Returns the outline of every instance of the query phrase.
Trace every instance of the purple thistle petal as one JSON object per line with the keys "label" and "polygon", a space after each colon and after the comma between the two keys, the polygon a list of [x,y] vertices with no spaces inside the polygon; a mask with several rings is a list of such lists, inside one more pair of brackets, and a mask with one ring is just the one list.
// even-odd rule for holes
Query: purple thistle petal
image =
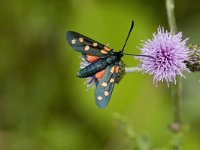
{"label": "purple thistle petal", "polygon": [[160,27],[156,30],[158,32],[153,34],[153,39],[148,39],[145,41],[143,41],[142,48],[138,48],[141,50],[141,55],[146,55],[156,58],[154,59],[153,59],[149,57],[136,57],[137,59],[141,61],[141,69],[142,67],[144,73],[149,73],[149,74],[154,76],[153,81],[153,82],[156,86],[159,81],[163,82],[164,80],[166,81],[168,86],[169,86],[169,82],[174,82],[175,85],[176,83],[176,75],[178,75],[182,77],[186,77],[180,71],[185,70],[189,72],[189,70],[184,62],[184,60],[188,60],[188,54],[189,50],[186,46],[186,43],[188,39],[182,40],[182,33],[180,32],[176,34],[172,34],[172,33],[164,30],[164,28]]}

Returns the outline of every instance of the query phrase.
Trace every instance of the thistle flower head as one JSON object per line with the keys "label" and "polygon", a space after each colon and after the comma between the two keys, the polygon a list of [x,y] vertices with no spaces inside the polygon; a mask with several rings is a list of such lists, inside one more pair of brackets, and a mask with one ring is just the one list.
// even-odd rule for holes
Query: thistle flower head
{"label": "thistle flower head", "polygon": [[158,81],[166,81],[168,86],[169,86],[169,82],[174,82],[175,85],[176,83],[176,75],[178,75],[182,77],[184,77],[184,76],[181,71],[184,70],[189,71],[186,67],[184,60],[187,60],[188,56],[188,50],[190,50],[186,47],[186,43],[188,39],[182,40],[182,33],[180,32],[176,34],[171,34],[173,33],[163,30],[165,29],[160,27],[157,29],[157,33],[154,33],[152,39],[148,39],[143,43],[142,48],[138,48],[141,50],[141,54],[151,56],[149,57],[137,57],[141,62],[141,68],[143,69],[144,73],[149,73],[149,74],[154,76],[153,83],[157,86]]}
{"label": "thistle flower head", "polygon": [[[94,81],[94,77],[90,76],[92,77],[87,77],[85,83],[87,85],[87,89],[90,87],[94,87],[95,83]],[[86,61],[84,57],[82,55],[81,59],[82,61],[80,63],[80,69],[82,69],[91,64],[90,62]]]}

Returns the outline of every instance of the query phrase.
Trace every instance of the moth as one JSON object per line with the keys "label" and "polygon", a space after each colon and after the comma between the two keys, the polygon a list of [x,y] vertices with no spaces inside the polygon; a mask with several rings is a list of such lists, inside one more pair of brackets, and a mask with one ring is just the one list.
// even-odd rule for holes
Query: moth
{"label": "moth", "polygon": [[111,97],[114,87],[115,83],[119,83],[120,81],[123,77],[125,73],[125,65],[121,59],[123,55],[127,55],[142,56],[140,55],[128,54],[124,53],[124,49],[134,25],[134,21],[132,21],[132,23],[122,50],[116,52],[111,48],[94,40],[76,32],[72,31],[68,31],[66,35],[67,40],[70,46],[76,51],[81,53],[84,60],[84,61],[88,62],[89,65],[81,69],[77,72],[77,76],[81,78],[82,78],[92,77],[93,83],[94,81],[96,86],[95,95],[95,99],[96,103],[99,108],[103,108],[106,107]]}

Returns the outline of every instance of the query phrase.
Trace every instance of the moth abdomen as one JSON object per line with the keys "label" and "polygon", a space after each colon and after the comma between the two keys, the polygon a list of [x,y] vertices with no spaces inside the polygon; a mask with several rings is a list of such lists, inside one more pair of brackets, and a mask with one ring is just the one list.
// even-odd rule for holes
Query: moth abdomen
{"label": "moth abdomen", "polygon": [[81,78],[84,78],[92,76],[98,72],[106,68],[108,64],[107,63],[104,59],[102,59],[97,61],[93,63],[92,63],[79,71],[78,73],[77,71],[77,76]]}

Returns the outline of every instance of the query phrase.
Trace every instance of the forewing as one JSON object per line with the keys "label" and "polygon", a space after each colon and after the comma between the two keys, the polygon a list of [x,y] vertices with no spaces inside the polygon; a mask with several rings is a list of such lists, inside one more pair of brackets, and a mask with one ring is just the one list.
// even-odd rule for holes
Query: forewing
{"label": "forewing", "polygon": [[82,53],[82,54],[87,56],[88,55],[92,56],[105,57],[105,55],[109,55],[109,53],[113,50],[109,48],[109,47],[102,44],[85,36],[73,31],[68,31],[66,35],[67,40],[70,46],[77,51]]}
{"label": "forewing", "polygon": [[117,65],[111,65],[107,67],[102,77],[98,83],[96,89],[95,93],[95,97],[96,103],[99,108],[105,108],[108,103],[112,94],[112,93],[114,86],[117,75],[116,70]]}

